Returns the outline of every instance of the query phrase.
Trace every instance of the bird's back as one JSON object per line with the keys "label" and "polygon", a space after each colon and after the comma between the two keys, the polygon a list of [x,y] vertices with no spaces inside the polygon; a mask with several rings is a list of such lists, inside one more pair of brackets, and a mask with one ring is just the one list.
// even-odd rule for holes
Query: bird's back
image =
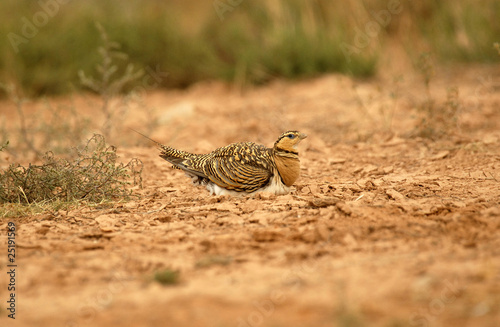
{"label": "bird's back", "polygon": [[209,157],[204,166],[204,172],[211,181],[217,185],[223,188],[240,192],[253,192],[266,185],[273,174],[273,168],[270,151],[267,147],[250,142],[236,143],[217,149],[208,155]]}
{"label": "bird's back", "polygon": [[273,166],[271,156],[271,149],[251,142],[244,142],[240,143],[235,143],[219,148],[208,154],[194,154],[174,149],[163,145],[160,157],[172,163],[175,167],[183,170],[189,175],[204,178],[207,182],[211,182],[224,189],[240,192],[246,192],[251,193],[265,186],[273,174]]}

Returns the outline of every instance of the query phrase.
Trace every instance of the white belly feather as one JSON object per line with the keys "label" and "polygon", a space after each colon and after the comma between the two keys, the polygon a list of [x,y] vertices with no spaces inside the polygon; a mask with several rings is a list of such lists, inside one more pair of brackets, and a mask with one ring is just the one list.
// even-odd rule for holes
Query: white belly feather
{"label": "white belly feather", "polygon": [[253,195],[259,192],[268,192],[277,195],[284,195],[290,193],[290,187],[283,184],[280,177],[275,175],[272,178],[269,184],[255,191],[250,193],[242,192],[238,192],[231,190],[226,189],[219,186],[209,181],[206,186],[210,194],[217,195],[245,196]]}

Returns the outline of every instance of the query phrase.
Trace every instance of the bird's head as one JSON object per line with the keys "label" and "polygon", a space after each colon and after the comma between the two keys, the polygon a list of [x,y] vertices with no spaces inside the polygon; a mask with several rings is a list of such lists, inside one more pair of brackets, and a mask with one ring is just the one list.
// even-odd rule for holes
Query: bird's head
{"label": "bird's head", "polygon": [[298,131],[288,131],[283,133],[282,133],[275,143],[273,147],[277,150],[283,150],[287,152],[297,152],[297,146],[301,141],[307,137],[307,135]]}

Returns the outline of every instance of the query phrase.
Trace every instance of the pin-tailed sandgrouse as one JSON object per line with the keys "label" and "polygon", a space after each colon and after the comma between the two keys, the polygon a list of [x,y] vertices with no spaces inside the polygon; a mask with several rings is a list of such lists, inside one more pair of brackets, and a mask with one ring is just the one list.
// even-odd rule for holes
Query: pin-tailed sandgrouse
{"label": "pin-tailed sandgrouse", "polygon": [[208,154],[194,154],[172,148],[158,143],[161,151],[160,157],[173,164],[174,168],[181,169],[192,179],[194,184],[206,186],[211,194],[220,195],[247,195],[259,192],[269,192],[278,195],[287,194],[292,186],[299,176],[300,166],[297,145],[308,136],[297,131],[287,131],[280,135],[272,148],[250,142],[235,143],[219,148]]}

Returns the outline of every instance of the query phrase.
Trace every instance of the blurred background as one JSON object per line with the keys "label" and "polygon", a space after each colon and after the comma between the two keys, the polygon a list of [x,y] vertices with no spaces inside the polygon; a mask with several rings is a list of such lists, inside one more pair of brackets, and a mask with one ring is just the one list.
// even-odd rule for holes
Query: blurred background
{"label": "blurred background", "polygon": [[471,123],[478,107],[494,114],[497,107],[494,100],[484,96],[496,93],[500,58],[500,2],[495,0],[432,1],[366,0],[338,1],[316,0],[245,1],[241,0],[182,1],[132,0],[128,1],[7,0],[0,2],[0,31],[4,38],[0,50],[0,161],[7,163],[42,158],[47,151],[62,155],[97,133],[103,135],[108,143],[119,146],[150,145],[149,141],[131,132],[129,128],[139,130],[161,142],[192,151],[207,151],[217,146],[244,139],[267,143],[286,129],[300,129],[313,133],[328,144],[363,141],[378,135],[382,140],[395,135],[436,139],[464,132],[466,126],[485,128],[485,123]]}
{"label": "blurred background", "polygon": [[[26,217],[19,221],[20,275],[19,316],[28,326],[139,325],[207,325],[205,317],[216,317],[211,326],[408,326],[498,326],[500,307],[499,265],[500,77],[500,0],[211,0],[207,1],[181,0],[0,0],[0,218],[0,230],[8,217]],[[151,141],[133,132],[131,128],[174,148],[202,154],[233,142],[250,141],[270,146],[284,130],[297,129],[309,135],[301,147],[301,177],[290,197],[245,199],[210,198],[205,190],[192,187],[181,171],[173,171],[159,156]],[[276,289],[286,295],[271,311],[261,309]],[[0,327],[7,318],[7,307],[0,307]],[[7,278],[0,278],[0,289],[7,289]],[[250,320],[257,312],[262,320]]]}
{"label": "blurred background", "polygon": [[[88,88],[79,76],[79,71],[94,73],[102,55],[97,49],[103,44],[102,34],[96,24],[100,24],[111,41],[117,42],[114,49],[127,55],[117,60],[118,70],[125,71],[130,64],[141,70],[159,71],[168,74],[168,78],[158,78],[154,86],[160,88],[184,88],[203,80],[222,80],[239,85],[262,84],[277,78],[293,79],[314,76],[329,72],[338,72],[361,77],[376,75],[394,56],[404,54],[410,64],[415,64],[422,53],[432,53],[440,64],[498,62],[500,57],[493,44],[500,40],[500,2],[495,0],[434,1],[365,0],[339,1],[318,0],[238,1],[220,0],[206,1],[182,0],[79,1],[45,0],[36,1],[7,0],[0,2],[0,29],[4,42],[0,42],[0,80],[5,84],[13,85],[26,96],[57,95]],[[142,83],[139,78],[130,78],[124,86],[124,91]]]}

